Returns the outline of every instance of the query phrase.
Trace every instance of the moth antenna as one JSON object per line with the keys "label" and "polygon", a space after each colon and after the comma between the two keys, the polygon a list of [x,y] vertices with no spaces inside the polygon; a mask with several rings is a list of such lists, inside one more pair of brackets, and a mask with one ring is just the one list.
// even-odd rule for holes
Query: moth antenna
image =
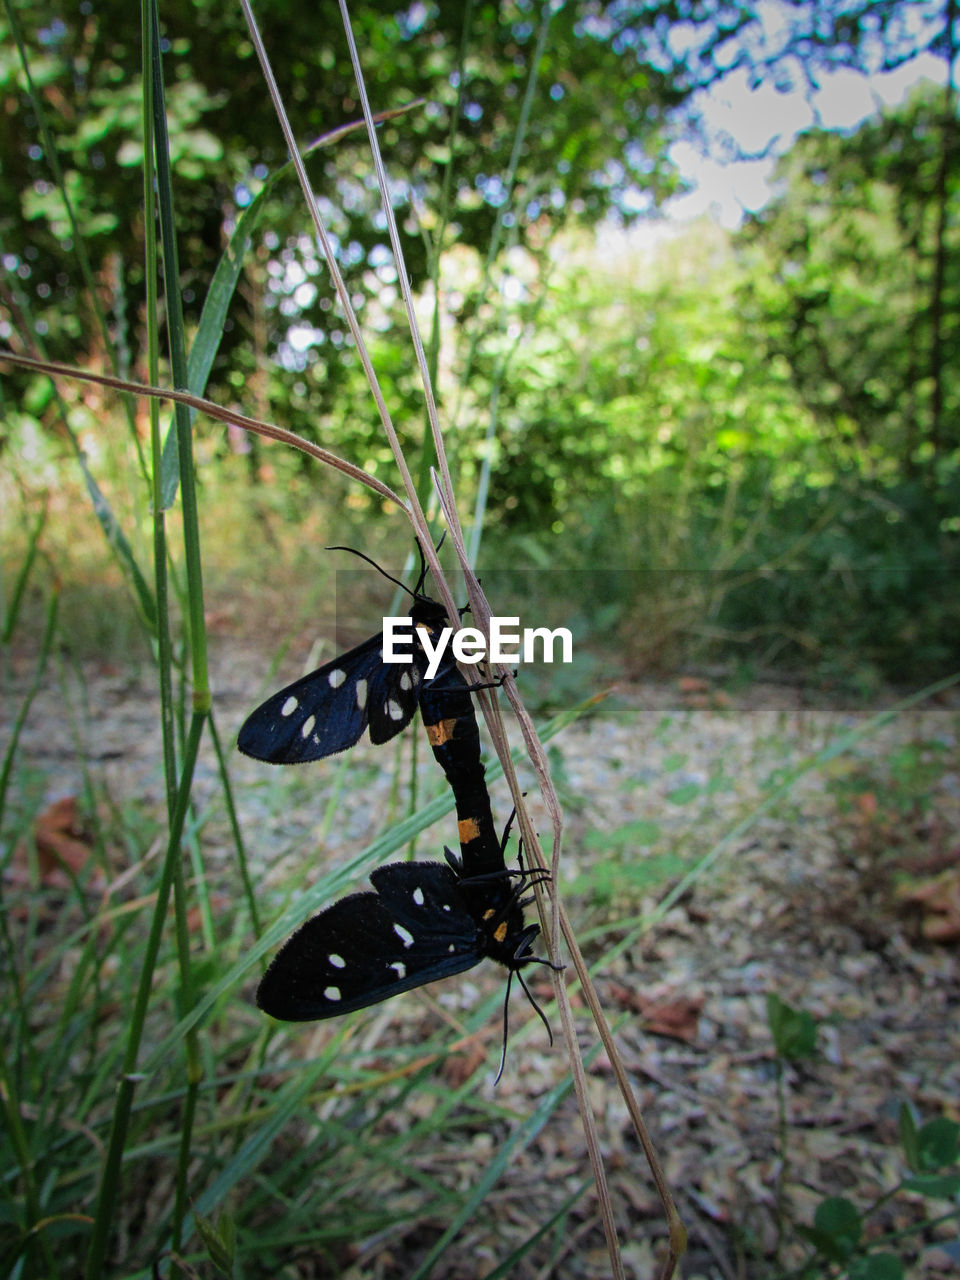
{"label": "moth antenna", "polygon": [[[421,567],[415,590],[417,595],[421,593],[426,580],[428,568],[419,538],[415,538],[420,560]],[[446,534],[446,530],[444,530],[436,546],[435,550],[438,554],[443,544]]]}
{"label": "moth antenna", "polygon": [[[372,566],[385,578],[399,588],[416,599],[422,586],[425,575],[422,571],[417,584],[417,588],[413,590],[404,583],[388,573],[370,557],[355,548],[342,545],[326,547],[327,551],[341,550],[354,554]],[[421,562],[423,563],[422,550],[421,552]]]}
{"label": "moth antenna", "polygon": [[505,1066],[508,1035],[508,1010],[512,979],[515,971],[510,969],[507,983],[503,1009],[503,1029],[502,1048],[500,1064],[494,1085],[498,1084],[502,1076]]}
{"label": "moth antenna", "polygon": [[[553,1035],[548,1021],[544,1012],[532,994],[523,977],[522,973],[519,969],[515,971],[528,1000],[539,1016],[547,1031],[550,1048],[553,1046]],[[508,994],[509,992],[509,982],[508,984]]]}
{"label": "moth antenna", "polygon": [[[342,550],[357,556],[372,566],[384,577],[416,600],[420,597],[426,580],[428,568],[419,539],[415,539],[420,560],[420,571],[415,587],[412,589],[388,573],[370,557],[357,549],[343,545],[327,546],[327,551]],[[447,534],[444,530],[436,547],[438,553]]]}

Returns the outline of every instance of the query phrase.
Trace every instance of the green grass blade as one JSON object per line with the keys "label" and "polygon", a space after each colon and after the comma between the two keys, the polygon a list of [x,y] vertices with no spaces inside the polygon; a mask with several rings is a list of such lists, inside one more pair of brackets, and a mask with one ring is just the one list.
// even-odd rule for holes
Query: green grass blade
{"label": "green grass blade", "polygon": [[[295,173],[294,162],[288,161],[266,178],[262,187],[241,216],[220,258],[210,283],[187,363],[186,387],[196,395],[204,395],[210,372],[222,339],[226,318],[249,250],[259,223],[278,184]],[[169,508],[175,500],[180,474],[175,430],[170,429],[164,441],[161,490],[164,508]],[[343,131],[339,130],[326,138],[320,139],[315,146],[325,145],[340,136]],[[191,427],[197,410],[185,410]]]}
{"label": "green grass blade", "polygon": [[34,678],[22,702],[16,717],[0,770],[0,822],[5,812],[7,792],[20,737],[32,703],[40,688],[46,668],[56,630],[59,599],[59,589],[54,589],[48,604],[45,627],[40,646]]}
{"label": "green grass blade", "polygon": [[74,441],[76,456],[97,519],[110,547],[132,585],[136,601],[143,619],[151,634],[155,636],[157,623],[154,598],[127,539],[108,502],[88,466],[84,455],[78,444]]}
{"label": "green grass blade", "polygon": [[506,1280],[515,1273],[515,1269],[537,1243],[562,1222],[586,1191],[593,1186],[592,1178],[586,1180],[577,1188],[570,1195],[550,1217],[538,1226],[534,1233],[495,1268],[485,1276],[485,1280]]}
{"label": "green grass blade", "polygon": [[[194,1209],[207,1216],[220,1207],[227,1194],[239,1181],[257,1168],[272,1143],[297,1112],[318,1078],[327,1071],[337,1051],[337,1042],[333,1041],[320,1057],[297,1073],[277,1094],[269,1116],[260,1126],[253,1129],[236,1154],[216,1178],[197,1199]],[[192,1214],[187,1214],[183,1224],[183,1237],[188,1240],[192,1227]]]}
{"label": "green grass blade", "polygon": [[45,505],[27,539],[26,555],[15,582],[9,606],[4,608],[2,627],[0,631],[0,643],[5,645],[9,643],[17,624],[24,595],[37,557],[40,537],[47,519],[48,507]]}
{"label": "green grass blade", "polygon": [[221,740],[212,709],[209,718],[209,729],[217,761],[219,775],[238,867],[255,937],[259,937],[262,930],[245,847],[234,801],[232,786]]}
{"label": "green grass blade", "polygon": [[[545,1095],[534,1113],[516,1129],[507,1141],[497,1148],[493,1157],[463,1202],[456,1216],[410,1278],[410,1280],[426,1280],[445,1249],[469,1220],[504,1172],[514,1151],[532,1143],[564,1098],[573,1088],[573,1076],[567,1076]],[[598,1043],[589,1058],[596,1057],[600,1047]]]}

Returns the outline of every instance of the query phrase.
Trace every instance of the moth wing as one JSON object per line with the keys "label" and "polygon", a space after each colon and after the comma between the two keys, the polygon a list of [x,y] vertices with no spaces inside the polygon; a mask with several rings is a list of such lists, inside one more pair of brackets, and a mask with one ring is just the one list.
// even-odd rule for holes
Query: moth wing
{"label": "moth wing", "polygon": [[372,674],[367,695],[371,741],[376,745],[390,740],[410,722],[417,710],[419,693],[427,663],[422,648],[414,641],[410,663],[384,663],[382,657],[382,645],[378,648],[379,662],[377,670]]}
{"label": "moth wing", "polygon": [[[409,989],[471,968],[482,958],[475,921],[455,897],[444,912],[442,898],[456,892],[456,878],[441,864],[413,864],[382,867],[371,878],[386,885],[387,892],[350,894],[305,923],[279,950],[257,990],[257,1005],[274,1018],[291,1021],[319,1020],[372,1005]],[[425,901],[422,907],[415,902],[416,880],[429,884],[433,908],[439,904],[439,916]],[[449,875],[450,883],[444,887],[427,869],[435,867]]]}
{"label": "moth wing", "polygon": [[446,863],[416,862],[387,864],[371,871],[370,879],[381,898],[387,905],[394,919],[425,942],[435,936],[442,939],[451,933],[462,935],[476,931],[476,923],[461,891],[458,874]]}
{"label": "moth wing", "polygon": [[[382,670],[382,638],[377,635],[272,695],[251,713],[240,729],[237,748],[244,754],[266,762],[284,764],[317,760],[347,749],[358,741],[368,723],[368,691]],[[394,733],[404,726],[398,723]]]}

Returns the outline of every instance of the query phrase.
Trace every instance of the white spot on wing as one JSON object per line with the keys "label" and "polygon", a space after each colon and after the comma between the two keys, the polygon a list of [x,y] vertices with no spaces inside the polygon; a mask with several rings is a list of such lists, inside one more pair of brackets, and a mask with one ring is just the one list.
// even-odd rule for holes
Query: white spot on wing
{"label": "white spot on wing", "polygon": [[312,731],[316,723],[316,719],[314,715],[310,715],[301,728],[301,736],[305,739],[307,739]]}
{"label": "white spot on wing", "polygon": [[328,680],[330,687],[336,689],[342,685],[346,678],[346,674],[344,670],[336,668],[331,670],[328,676]]}
{"label": "white spot on wing", "polygon": [[412,683],[410,673],[405,671],[401,675],[399,683],[402,690],[407,691],[412,687]]}
{"label": "white spot on wing", "polygon": [[418,906],[422,906],[425,900],[422,888],[418,887],[413,891],[413,900]]}
{"label": "white spot on wing", "polygon": [[337,987],[329,986],[324,988],[323,995],[326,1000],[333,1002],[339,1002],[341,999],[341,992]]}
{"label": "white spot on wing", "polygon": [[454,953],[456,948],[455,949],[455,944],[452,943],[448,945],[448,953]]}
{"label": "white spot on wing", "polygon": [[357,681],[356,688],[356,701],[358,708],[362,710],[365,706],[367,694],[367,681],[362,679]]}
{"label": "white spot on wing", "polygon": [[291,694],[285,701],[281,709],[281,716],[288,717],[296,710],[299,705],[298,699]]}
{"label": "white spot on wing", "polygon": [[331,953],[328,957],[328,961],[332,966],[343,970],[346,966],[346,962],[343,957],[335,953]]}
{"label": "white spot on wing", "polygon": [[442,910],[449,912],[451,909],[450,905],[446,903],[445,902],[442,906]]}
{"label": "white spot on wing", "polygon": [[400,924],[394,923],[394,931],[403,943],[404,946],[408,948],[414,944],[414,938],[412,934]]}
{"label": "white spot on wing", "polygon": [[388,700],[386,708],[391,719],[395,721],[400,721],[403,717],[403,711],[400,705],[395,700]]}
{"label": "white spot on wing", "polygon": [[388,966],[395,971],[398,979],[403,979],[406,975],[406,967],[402,962],[396,961],[398,962],[393,962]]}

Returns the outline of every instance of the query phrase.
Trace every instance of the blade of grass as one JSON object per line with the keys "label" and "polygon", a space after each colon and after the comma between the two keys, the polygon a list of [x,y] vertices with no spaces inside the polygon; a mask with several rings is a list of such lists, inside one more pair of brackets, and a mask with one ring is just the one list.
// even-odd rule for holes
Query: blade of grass
{"label": "blade of grass", "polygon": [[[86,1264],[87,1280],[99,1276],[105,1259],[113,1216],[118,1197],[122,1158],[136,1080],[136,1068],[170,888],[175,889],[177,947],[181,991],[186,1004],[193,1003],[191,965],[180,850],[199,744],[211,702],[205,632],[198,514],[189,417],[183,404],[175,406],[188,599],[188,622],[193,690],[193,712],[183,753],[182,769],[169,827],[169,837],[132,1019],[97,1203],[95,1222]],[[158,22],[155,3],[144,0],[141,13],[144,51],[144,84],[152,88],[145,95],[145,111],[152,115],[152,130],[144,129],[145,152],[152,147],[156,171],[171,367],[174,381],[183,386],[187,375],[185,336],[179,289],[179,276]],[[188,1100],[184,1110],[184,1138],[177,1170],[177,1185],[172,1236],[177,1249],[186,1205],[186,1183],[195,1096],[203,1071],[194,1028],[185,1033]],[[154,436],[154,493],[158,495],[162,465]],[[158,574],[164,572],[162,526],[156,546]]]}
{"label": "blade of grass", "polygon": [[137,1062],[149,1004],[153,977],[173,881],[180,858],[180,844],[189,803],[190,789],[205,718],[202,712],[194,712],[185,748],[180,786],[157,891],[150,931],[143,961],[135,1006],[132,1012],[120,1081],[118,1086],[108,1146],[103,1168],[85,1271],[86,1280],[99,1280],[104,1268],[113,1216],[119,1197],[120,1172],[135,1087],[144,1076],[137,1073]]}
{"label": "blade of grass", "polygon": [[[530,1144],[547,1122],[573,1086],[572,1078],[568,1077],[561,1081],[546,1094],[535,1110],[511,1135],[508,1140],[498,1147],[490,1161],[462,1204],[458,1213],[412,1275],[409,1280],[425,1280],[449,1243],[454,1239],[501,1176],[515,1150]],[[587,1060],[592,1060],[600,1050],[597,1044]]]}
{"label": "blade of grass", "polygon": [[45,504],[34,526],[27,537],[26,554],[16,578],[9,605],[3,599],[3,620],[0,629],[0,644],[7,645],[10,641],[17,624],[24,595],[37,557],[41,535],[47,518],[48,508]]}
{"label": "blade of grass", "polygon": [[[409,515],[408,509],[401,496],[379,479],[353,464],[291,431],[228,409],[188,392],[121,379],[53,361],[18,354],[1,348],[0,359],[22,368],[31,368],[49,374],[110,387],[120,391],[148,398],[167,399],[198,410],[215,421],[227,423],[269,439],[283,442],[364,485],[388,500]],[[432,545],[426,549],[432,552]]]}
{"label": "blade of grass", "polygon": [[[236,1155],[196,1200],[195,1210],[206,1215],[218,1208],[228,1193],[242,1178],[257,1168],[271,1144],[299,1109],[319,1076],[326,1070],[330,1059],[337,1051],[332,1043],[326,1053],[302,1070],[278,1092],[270,1116],[246,1138]],[[185,1216],[182,1226],[183,1239],[188,1239],[193,1228],[193,1211]]]}
{"label": "blade of grass", "polygon": [[[203,594],[201,548],[190,417],[184,405],[175,405],[175,416],[187,591],[187,608],[192,696],[191,738],[195,741],[191,759],[185,749],[180,791],[188,808],[198,747],[211,705]],[[179,264],[157,1],[143,0],[145,58],[152,81],[153,148],[161,238],[165,302],[171,371],[175,385],[187,385],[186,336],[179,281]],[[187,1080],[187,1096],[181,1120],[182,1134],[177,1170],[172,1236],[173,1250],[180,1251],[182,1221],[186,1212],[188,1175],[197,1092],[204,1070],[195,1028],[184,1036]],[[174,856],[171,864],[181,999],[187,1007],[193,1003],[194,994],[186,896],[181,857]]]}
{"label": "blade of grass", "polygon": [[[222,338],[229,308],[260,221],[277,186],[295,172],[294,162],[288,161],[265,178],[260,190],[243,212],[218,262],[208,288],[187,364],[187,389],[197,396],[202,396]],[[175,500],[179,479],[176,430],[167,432],[164,444],[162,471],[162,500],[165,508],[169,508]],[[305,155],[334,144],[349,134],[365,127],[361,120],[327,132],[303,150]],[[379,113],[376,121],[381,122],[405,114],[417,103],[406,107]],[[196,409],[191,409],[189,419],[192,427]]]}
{"label": "blade of grass", "polygon": [[254,889],[251,878],[245,845],[241,832],[233,795],[233,789],[215,717],[212,710],[208,721],[211,738],[217,761],[219,777],[225,804],[238,867],[255,937],[259,938],[262,930]]}
{"label": "blade of grass", "polygon": [[[515,1268],[541,1239],[562,1222],[592,1184],[592,1179],[587,1179],[576,1188],[552,1215],[536,1229],[534,1233],[520,1247],[515,1250],[494,1269],[485,1276],[485,1280],[505,1280],[515,1273]],[[552,1266],[551,1273],[555,1273]]]}
{"label": "blade of grass", "polygon": [[12,1148],[19,1162],[19,1172],[27,1218],[20,1231],[29,1266],[31,1236],[39,1244],[48,1273],[52,1276],[59,1276],[60,1272],[48,1238],[45,1232],[37,1229],[43,1217],[39,1195],[33,1176],[34,1160],[21,1119],[21,1106],[19,1092],[14,1074],[8,1068],[5,1044],[0,1046],[0,1099]]}
{"label": "blade of grass", "polygon": [[48,602],[45,624],[32,682],[21,704],[13,724],[11,734],[0,769],[0,823],[5,813],[8,787],[21,735],[32,704],[42,684],[56,631],[59,600],[59,587],[55,586]]}

